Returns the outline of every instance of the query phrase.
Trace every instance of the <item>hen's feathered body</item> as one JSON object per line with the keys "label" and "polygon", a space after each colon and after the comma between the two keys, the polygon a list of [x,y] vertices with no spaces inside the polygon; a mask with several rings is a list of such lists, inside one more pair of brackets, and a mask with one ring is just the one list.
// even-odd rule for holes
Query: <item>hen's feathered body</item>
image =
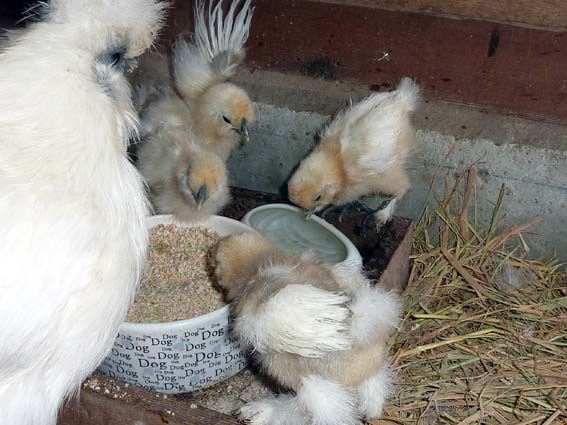
{"label": "hen's feathered body", "polygon": [[0,338],[3,342],[0,348],[0,423],[15,425],[55,425],[58,409],[65,398],[77,392],[82,381],[106,355],[127,312],[144,262],[147,239],[145,224],[147,207],[141,178],[126,156],[126,142],[135,128],[136,116],[131,103],[129,86],[123,74],[130,61],[150,46],[160,26],[164,5],[153,0],[53,0],[46,8],[43,20],[16,35],[0,54],[0,271]]}
{"label": "hen's feathered body", "polygon": [[264,371],[279,382],[297,393],[297,398],[282,396],[275,399],[251,403],[242,410],[243,417],[254,424],[354,424],[361,415],[372,419],[379,415],[388,392],[387,340],[399,322],[400,304],[396,297],[385,291],[372,287],[359,270],[345,266],[333,266],[306,257],[300,258],[284,255],[258,234],[235,235],[220,241],[214,255],[214,266],[219,283],[227,292],[227,297],[232,303],[234,334],[251,347]]}
{"label": "hen's feathered body", "polygon": [[419,88],[412,80],[404,78],[395,92],[373,94],[359,103],[351,106],[337,116],[322,132],[320,142],[309,156],[304,159],[288,184],[290,199],[299,206],[309,210],[319,210],[328,205],[343,205],[373,194],[391,195],[395,198],[386,209],[378,212],[378,219],[383,222],[389,220],[396,201],[406,193],[410,185],[410,179],[407,171],[408,159],[415,144],[415,131],[410,120],[410,113],[416,109],[419,99]]}

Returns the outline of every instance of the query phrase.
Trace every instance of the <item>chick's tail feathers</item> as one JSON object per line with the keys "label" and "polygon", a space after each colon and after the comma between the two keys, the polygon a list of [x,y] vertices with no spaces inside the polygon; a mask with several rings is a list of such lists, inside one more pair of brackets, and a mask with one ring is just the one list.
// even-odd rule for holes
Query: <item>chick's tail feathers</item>
{"label": "chick's tail feathers", "polygon": [[375,287],[371,287],[366,284],[357,289],[353,297],[353,301],[350,307],[352,314],[352,319],[350,329],[351,334],[354,342],[358,344],[371,344],[379,338],[387,338],[399,325],[402,307],[399,298],[395,295],[381,288]]}
{"label": "chick's tail feathers", "polygon": [[220,83],[234,75],[238,66],[243,62],[245,56],[244,45],[248,37],[253,11],[250,0],[234,0],[225,17],[222,9],[223,1],[210,0],[206,9],[204,0],[197,0],[195,7],[195,20],[193,42],[189,43],[182,39],[177,40],[173,48],[173,71],[176,87],[181,94],[189,100],[193,99],[213,84]]}
{"label": "chick's tail feathers", "polygon": [[[235,320],[234,330],[255,349],[261,353],[269,351],[293,353],[303,357],[319,358],[330,352],[350,349],[351,345],[347,322],[349,311],[346,305],[349,300],[348,296],[323,290],[310,285],[291,284],[285,287],[272,296],[258,309],[245,312]],[[274,281],[278,278],[277,274],[281,272],[276,266],[271,270],[265,273],[265,277]]]}
{"label": "chick's tail feathers", "polygon": [[396,98],[403,106],[408,112],[412,112],[417,109],[421,100],[420,89],[418,85],[415,81],[411,79],[406,77],[401,80],[396,91]]}

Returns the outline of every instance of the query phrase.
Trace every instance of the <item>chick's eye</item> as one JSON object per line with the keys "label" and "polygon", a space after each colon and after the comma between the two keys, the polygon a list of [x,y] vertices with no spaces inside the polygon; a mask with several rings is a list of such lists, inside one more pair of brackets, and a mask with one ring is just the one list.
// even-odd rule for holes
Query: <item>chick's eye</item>
{"label": "chick's eye", "polygon": [[228,124],[232,124],[229,118],[223,115],[222,118],[224,122]]}
{"label": "chick's eye", "polygon": [[321,197],[321,196],[320,192],[319,195],[318,193],[314,199],[315,203],[316,202],[320,201]]}

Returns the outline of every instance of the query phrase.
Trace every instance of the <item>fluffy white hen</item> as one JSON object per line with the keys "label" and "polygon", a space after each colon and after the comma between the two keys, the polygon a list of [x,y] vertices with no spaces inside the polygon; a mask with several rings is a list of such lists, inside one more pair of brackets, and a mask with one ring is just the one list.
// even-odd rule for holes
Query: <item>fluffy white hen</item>
{"label": "fluffy white hen", "polygon": [[296,395],[284,395],[249,403],[241,411],[241,417],[254,425],[356,425],[361,417],[371,419],[379,417],[390,391],[391,376],[387,362],[387,343],[390,335],[399,323],[400,303],[394,295],[378,288],[372,288],[358,269],[322,263],[306,257],[300,258],[282,254],[263,237],[255,233],[245,233],[221,239],[212,255],[213,266],[219,285],[226,291],[227,299],[232,303],[233,331],[240,340],[251,347],[255,357],[264,371],[282,385],[294,391]]}
{"label": "fluffy white hen", "polygon": [[128,309],[144,262],[147,239],[145,224],[147,205],[141,178],[126,156],[126,144],[138,121],[132,106],[129,84],[124,75],[138,55],[150,47],[161,25],[165,4],[156,0],[53,0],[43,5],[41,21],[14,35],[0,53],[0,240],[0,424],[21,425],[55,425],[58,409],[64,399],[76,393],[83,379],[93,371],[109,350]]}
{"label": "fluffy white hen", "polygon": [[392,196],[386,207],[376,212],[360,204],[369,213],[363,225],[364,230],[368,219],[375,215],[378,223],[385,223],[391,219],[396,203],[406,193],[410,186],[410,180],[407,169],[408,159],[415,143],[415,131],[410,120],[410,113],[416,109],[419,102],[419,88],[415,82],[405,77],[400,83],[396,91],[371,95],[359,103],[341,112],[322,132],[320,142],[302,162],[288,183],[288,192],[291,201],[303,208],[310,214],[330,206],[345,206],[371,194],[383,194]]}

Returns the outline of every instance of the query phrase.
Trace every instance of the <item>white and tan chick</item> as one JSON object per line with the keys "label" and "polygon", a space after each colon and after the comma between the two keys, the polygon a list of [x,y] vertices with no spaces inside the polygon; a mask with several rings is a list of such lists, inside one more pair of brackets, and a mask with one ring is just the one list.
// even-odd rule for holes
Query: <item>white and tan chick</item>
{"label": "white and tan chick", "polygon": [[392,197],[384,208],[378,210],[364,209],[368,214],[363,226],[369,218],[373,217],[381,224],[388,222],[391,218],[397,203],[410,187],[410,178],[408,170],[408,162],[415,144],[415,130],[411,122],[410,115],[417,108],[420,98],[418,85],[409,78],[404,78],[395,91],[387,93],[376,93],[341,112],[333,120],[321,133],[319,142],[308,156],[304,158],[288,183],[288,194],[291,201],[304,209],[310,214],[320,211],[330,206],[341,206],[348,207],[352,202],[361,205],[358,201],[365,197],[377,194],[387,195]]}
{"label": "white and tan chick", "polygon": [[253,356],[265,373],[295,393],[251,402],[241,409],[241,418],[254,425],[355,425],[362,417],[370,419],[379,417],[390,391],[391,375],[387,361],[388,338],[398,325],[401,306],[396,296],[384,290],[372,287],[359,269],[352,266],[326,264],[306,256],[294,257],[280,252],[266,239],[258,234],[250,232],[223,238],[214,249],[211,262],[219,285],[224,289],[233,313],[233,333],[252,350]]}

